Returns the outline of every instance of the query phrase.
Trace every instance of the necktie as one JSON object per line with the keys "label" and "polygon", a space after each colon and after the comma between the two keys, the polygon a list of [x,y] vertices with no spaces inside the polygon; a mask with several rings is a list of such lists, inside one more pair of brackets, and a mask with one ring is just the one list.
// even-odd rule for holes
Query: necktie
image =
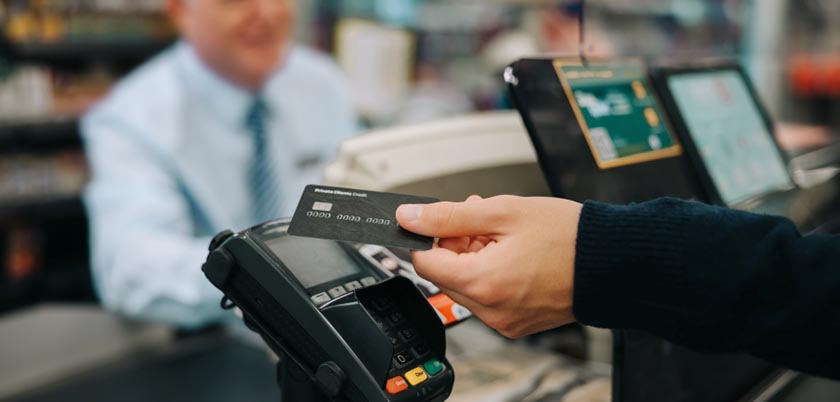
{"label": "necktie", "polygon": [[251,185],[253,214],[257,223],[277,218],[280,208],[280,194],[277,181],[275,177],[274,165],[269,150],[269,143],[266,130],[266,120],[269,110],[264,100],[257,98],[248,110],[246,125],[252,136],[254,147],[254,153],[249,171]]}

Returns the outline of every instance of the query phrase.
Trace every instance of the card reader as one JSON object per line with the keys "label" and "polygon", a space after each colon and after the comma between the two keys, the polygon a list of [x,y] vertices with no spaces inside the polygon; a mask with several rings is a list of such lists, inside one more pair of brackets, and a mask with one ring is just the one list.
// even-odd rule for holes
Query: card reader
{"label": "card reader", "polygon": [[454,381],[454,371],[445,357],[444,326],[424,296],[409,279],[398,277],[387,279],[351,246],[335,241],[292,236],[287,233],[289,220],[277,220],[235,234],[229,231],[222,232],[213,239],[203,271],[209,280],[224,293],[222,307],[241,309],[246,324],[260,335],[281,359],[279,378],[283,402],[301,401],[396,402],[410,401],[439,402],[449,397]]}

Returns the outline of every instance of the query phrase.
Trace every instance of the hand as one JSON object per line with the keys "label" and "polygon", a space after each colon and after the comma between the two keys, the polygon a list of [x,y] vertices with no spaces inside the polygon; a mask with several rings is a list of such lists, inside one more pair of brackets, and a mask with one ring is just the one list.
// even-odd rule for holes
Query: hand
{"label": "hand", "polygon": [[397,211],[397,219],[401,227],[412,232],[441,239],[432,250],[413,253],[413,261],[418,274],[434,283],[457,302],[469,309],[481,320],[507,337],[517,338],[573,322],[572,299],[575,252],[578,223],[582,206],[575,202],[552,198],[527,198],[511,196],[501,196],[485,199],[473,195],[464,203],[443,202],[425,205],[402,205]]}

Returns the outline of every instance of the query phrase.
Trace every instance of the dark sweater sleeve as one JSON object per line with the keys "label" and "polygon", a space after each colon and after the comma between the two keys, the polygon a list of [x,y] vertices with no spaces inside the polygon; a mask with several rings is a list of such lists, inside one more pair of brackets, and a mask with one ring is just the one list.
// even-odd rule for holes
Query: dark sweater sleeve
{"label": "dark sweater sleeve", "polygon": [[629,206],[614,206],[590,201],[584,205],[579,226],[574,285],[574,314],[581,323],[599,327],[645,330],[678,344],[713,352],[745,352],[785,367],[840,380],[840,236],[818,235],[802,237],[790,220],[672,199],[662,199]]}

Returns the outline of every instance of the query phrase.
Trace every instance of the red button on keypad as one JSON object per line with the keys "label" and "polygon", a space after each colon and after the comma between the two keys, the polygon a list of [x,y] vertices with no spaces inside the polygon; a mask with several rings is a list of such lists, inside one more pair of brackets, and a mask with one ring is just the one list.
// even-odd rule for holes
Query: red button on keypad
{"label": "red button on keypad", "polygon": [[386,384],[386,390],[389,394],[394,395],[404,391],[408,388],[408,385],[404,378],[400,376],[396,376],[388,380]]}

